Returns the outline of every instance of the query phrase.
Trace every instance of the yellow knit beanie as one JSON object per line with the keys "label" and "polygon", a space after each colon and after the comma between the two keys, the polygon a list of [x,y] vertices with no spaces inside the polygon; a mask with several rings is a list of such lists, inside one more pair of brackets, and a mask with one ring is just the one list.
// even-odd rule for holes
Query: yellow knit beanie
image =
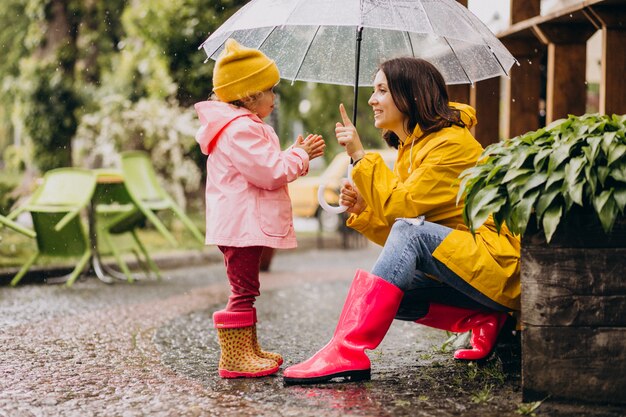
{"label": "yellow knit beanie", "polygon": [[225,102],[231,102],[270,89],[278,83],[280,78],[278,69],[274,62],[258,50],[244,47],[233,39],[228,39],[225,43],[225,48],[217,59],[213,74],[213,91],[219,100]]}

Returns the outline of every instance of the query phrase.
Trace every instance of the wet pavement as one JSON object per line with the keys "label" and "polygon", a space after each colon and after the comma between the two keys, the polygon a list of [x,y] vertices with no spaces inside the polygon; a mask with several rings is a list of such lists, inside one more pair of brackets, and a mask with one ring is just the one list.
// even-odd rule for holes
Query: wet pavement
{"label": "wet pavement", "polygon": [[[77,282],[73,288],[40,284],[24,285],[17,288],[0,286],[0,416],[385,416],[518,416],[526,410],[521,405],[519,370],[506,368],[498,358],[483,366],[456,363],[443,346],[448,337],[444,332],[405,322],[396,321],[381,346],[368,354],[372,360],[372,381],[363,383],[336,383],[325,385],[284,387],[280,375],[257,379],[222,380],[216,370],[219,352],[215,330],[211,326],[211,312],[222,308],[229,293],[223,266],[218,262],[167,270],[163,280],[107,285],[92,278]],[[327,342],[331,336],[356,267],[369,270],[379,252],[375,246],[352,250],[318,249],[278,252],[270,272],[261,274],[262,294],[257,302],[259,339],[264,348],[282,353],[286,361],[283,368],[307,358]],[[558,404],[547,401],[534,411],[537,416],[623,416],[623,408]]]}

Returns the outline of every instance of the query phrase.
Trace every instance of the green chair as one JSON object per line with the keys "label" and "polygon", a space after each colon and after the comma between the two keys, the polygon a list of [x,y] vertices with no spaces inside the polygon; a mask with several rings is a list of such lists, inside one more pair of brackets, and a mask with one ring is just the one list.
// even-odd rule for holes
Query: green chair
{"label": "green chair", "polygon": [[[108,275],[118,279],[125,279],[129,282],[133,282],[135,277],[121,255],[122,251],[131,251],[147,276],[152,272],[160,279],[162,274],[136,233],[136,229],[142,226],[146,217],[133,202],[125,186],[122,174],[116,171],[96,170],[98,181],[92,200],[93,227],[95,231],[95,240],[94,268],[98,275],[100,269]],[[103,254],[112,254],[120,268],[121,273],[103,263],[99,257]],[[143,254],[143,260],[139,254]]]}
{"label": "green chair", "polygon": [[87,170],[74,168],[59,168],[47,172],[44,176],[42,185],[35,191],[29,201],[10,215],[14,217],[23,212],[29,212],[32,217],[34,230],[36,233],[37,251],[23,266],[11,282],[12,286],[16,286],[28,270],[41,255],[59,257],[80,257],[76,266],[68,276],[66,285],[71,286],[82,272],[90,259],[92,253],[88,236],[81,220],[81,211],[87,207],[95,188],[96,178],[93,172]]}
{"label": "green chair", "polygon": [[0,215],[0,227],[5,226],[28,237],[32,238],[36,238],[36,233],[32,230],[21,225],[15,222],[9,218],[2,215]]}
{"label": "green chair", "polygon": [[177,245],[176,240],[170,232],[157,217],[156,212],[169,209],[176,215],[191,232],[199,242],[204,243],[204,236],[198,229],[184,212],[174,201],[160,185],[157,179],[156,173],[148,154],[142,151],[128,151],[121,154],[121,164],[125,183],[132,200],[146,217],[171,244]]}

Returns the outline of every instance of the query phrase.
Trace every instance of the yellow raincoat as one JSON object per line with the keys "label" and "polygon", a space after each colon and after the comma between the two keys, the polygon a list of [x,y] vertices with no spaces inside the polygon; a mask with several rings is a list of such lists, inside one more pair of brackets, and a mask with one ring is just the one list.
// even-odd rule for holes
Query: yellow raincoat
{"label": "yellow raincoat", "polygon": [[460,182],[458,178],[462,171],[475,165],[483,149],[468,130],[476,121],[474,108],[451,102],[452,106],[460,110],[462,118],[467,127],[452,126],[428,135],[421,139],[422,132],[419,126],[398,150],[397,160],[393,172],[386,166],[382,158],[376,153],[367,154],[353,169],[351,177],[368,206],[360,215],[351,215],[347,222],[348,226],[358,231],[377,244],[384,245],[396,218],[425,216],[426,220],[454,229],[433,253],[434,257],[483,294],[498,303],[514,310],[520,310],[520,240],[503,224],[499,235],[491,217],[477,230],[474,238],[462,221],[463,204],[455,205]]}

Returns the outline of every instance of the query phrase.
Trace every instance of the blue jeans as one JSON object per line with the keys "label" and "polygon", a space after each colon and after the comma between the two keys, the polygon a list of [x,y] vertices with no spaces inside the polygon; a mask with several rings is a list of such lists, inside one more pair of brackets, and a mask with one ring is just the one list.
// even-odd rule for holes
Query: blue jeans
{"label": "blue jeans", "polygon": [[[371,272],[406,292],[396,318],[407,320],[415,320],[425,315],[428,311],[428,305],[433,302],[475,309],[485,309],[501,311],[508,311],[509,309],[495,302],[480,292],[431,255],[453,229],[438,224],[412,219],[398,218],[394,224],[382,251]],[[433,280],[425,275],[434,276],[438,280]]]}

